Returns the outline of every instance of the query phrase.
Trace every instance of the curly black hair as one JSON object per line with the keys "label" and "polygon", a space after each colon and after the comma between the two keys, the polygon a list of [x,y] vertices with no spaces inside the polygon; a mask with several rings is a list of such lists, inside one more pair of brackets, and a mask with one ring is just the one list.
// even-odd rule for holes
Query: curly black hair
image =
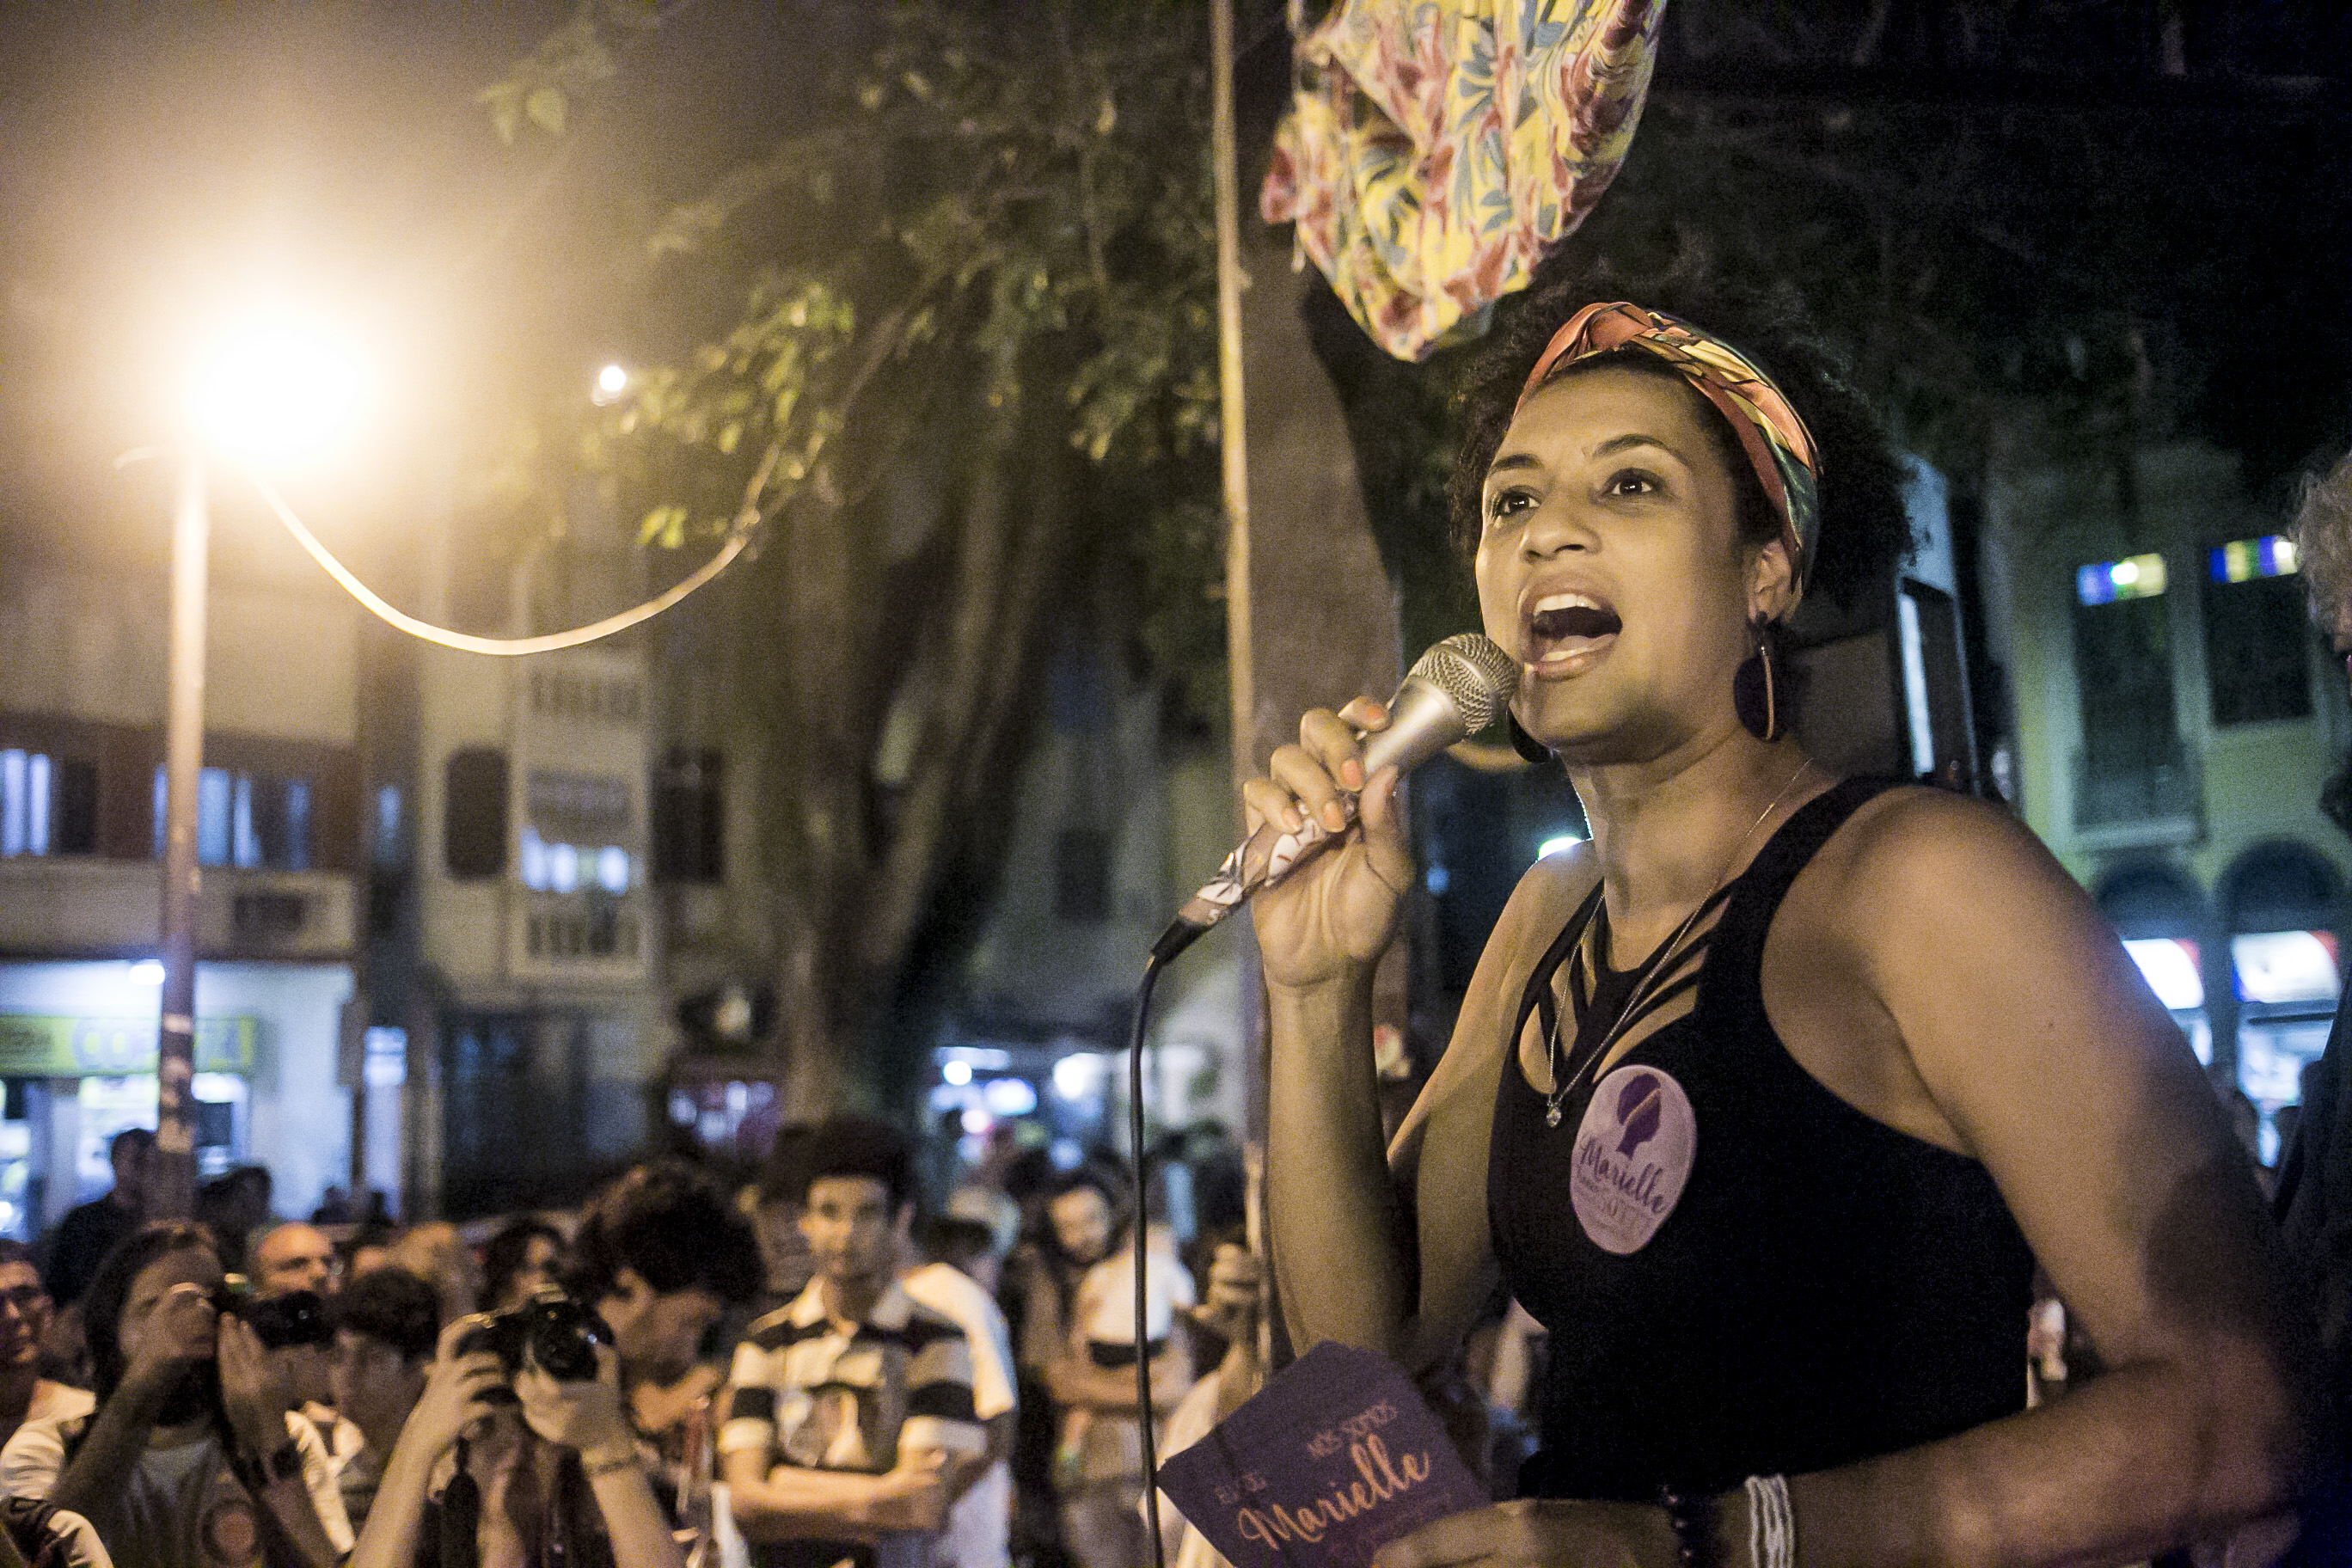
{"label": "curly black hair", "polygon": [[[1454,531],[1465,551],[1474,550],[1481,530],[1480,500],[1486,471],[1508,427],[1521,387],[1552,335],[1578,309],[1595,301],[1623,299],[1685,320],[1735,346],[1771,377],[1808,425],[1819,454],[1820,531],[1807,588],[1853,607],[1875,585],[1888,583],[1915,542],[1903,499],[1904,469],[1872,410],[1846,382],[1838,358],[1814,338],[1794,304],[1732,283],[1680,271],[1638,283],[1598,274],[1553,276],[1505,307],[1490,337],[1469,367],[1462,393],[1464,437],[1448,494]],[[1739,496],[1740,536],[1752,544],[1779,537],[1780,522],[1734,434],[1718,415],[1706,421]],[[1596,363],[1658,374],[1686,386],[1679,374],[1644,355],[1632,353],[1583,363],[1567,374]]]}
{"label": "curly black hair", "polygon": [[578,1300],[593,1303],[613,1290],[623,1268],[634,1270],[654,1291],[666,1293],[698,1287],[728,1303],[751,1300],[764,1281],[756,1239],[749,1222],[709,1177],[678,1161],[662,1161],[634,1167],[603,1189],[588,1205],[574,1240],[565,1284]]}

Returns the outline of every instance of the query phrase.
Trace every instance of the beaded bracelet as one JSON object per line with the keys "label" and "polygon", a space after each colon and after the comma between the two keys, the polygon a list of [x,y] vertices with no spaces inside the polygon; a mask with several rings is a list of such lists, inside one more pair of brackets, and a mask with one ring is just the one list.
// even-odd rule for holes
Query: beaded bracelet
{"label": "beaded bracelet", "polygon": [[1717,1510],[1715,1496],[1707,1492],[1684,1492],[1669,1486],[1660,1489],[1659,1503],[1667,1513],[1677,1545],[1680,1568],[1721,1568],[1717,1544]]}

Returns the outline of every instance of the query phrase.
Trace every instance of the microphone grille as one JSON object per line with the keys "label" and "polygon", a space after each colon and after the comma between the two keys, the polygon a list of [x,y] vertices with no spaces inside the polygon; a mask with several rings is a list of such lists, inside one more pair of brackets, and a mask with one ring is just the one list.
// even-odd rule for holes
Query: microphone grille
{"label": "microphone grille", "polygon": [[1452,636],[1428,648],[1409,673],[1441,689],[1454,702],[1465,722],[1466,734],[1476,734],[1492,723],[1517,686],[1519,673],[1517,661],[1496,643],[1480,634],[1467,633]]}

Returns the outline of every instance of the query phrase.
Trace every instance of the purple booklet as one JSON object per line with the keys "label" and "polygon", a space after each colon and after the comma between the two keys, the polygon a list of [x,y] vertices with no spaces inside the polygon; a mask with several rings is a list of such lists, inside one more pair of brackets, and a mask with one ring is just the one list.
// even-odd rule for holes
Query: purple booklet
{"label": "purple booklet", "polygon": [[1325,1342],[1297,1360],[1199,1442],[1167,1458],[1160,1467],[1160,1486],[1190,1522],[1237,1568],[1364,1568],[1379,1547],[1435,1520],[1486,1505],[1489,1500],[1407,1377],[1383,1355]]}

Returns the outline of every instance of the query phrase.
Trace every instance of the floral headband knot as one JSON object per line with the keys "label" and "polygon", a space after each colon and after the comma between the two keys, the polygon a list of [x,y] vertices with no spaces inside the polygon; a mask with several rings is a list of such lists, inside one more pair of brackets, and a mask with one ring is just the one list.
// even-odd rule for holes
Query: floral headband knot
{"label": "floral headband knot", "polygon": [[1738,350],[1675,317],[1619,300],[1591,304],[1580,310],[1559,329],[1541,353],[1520,392],[1514,414],[1556,373],[1581,361],[1623,350],[1645,351],[1671,366],[1727,417],[1780,519],[1799,584],[1809,575],[1818,535],[1818,457],[1810,430],[1775,383]]}

